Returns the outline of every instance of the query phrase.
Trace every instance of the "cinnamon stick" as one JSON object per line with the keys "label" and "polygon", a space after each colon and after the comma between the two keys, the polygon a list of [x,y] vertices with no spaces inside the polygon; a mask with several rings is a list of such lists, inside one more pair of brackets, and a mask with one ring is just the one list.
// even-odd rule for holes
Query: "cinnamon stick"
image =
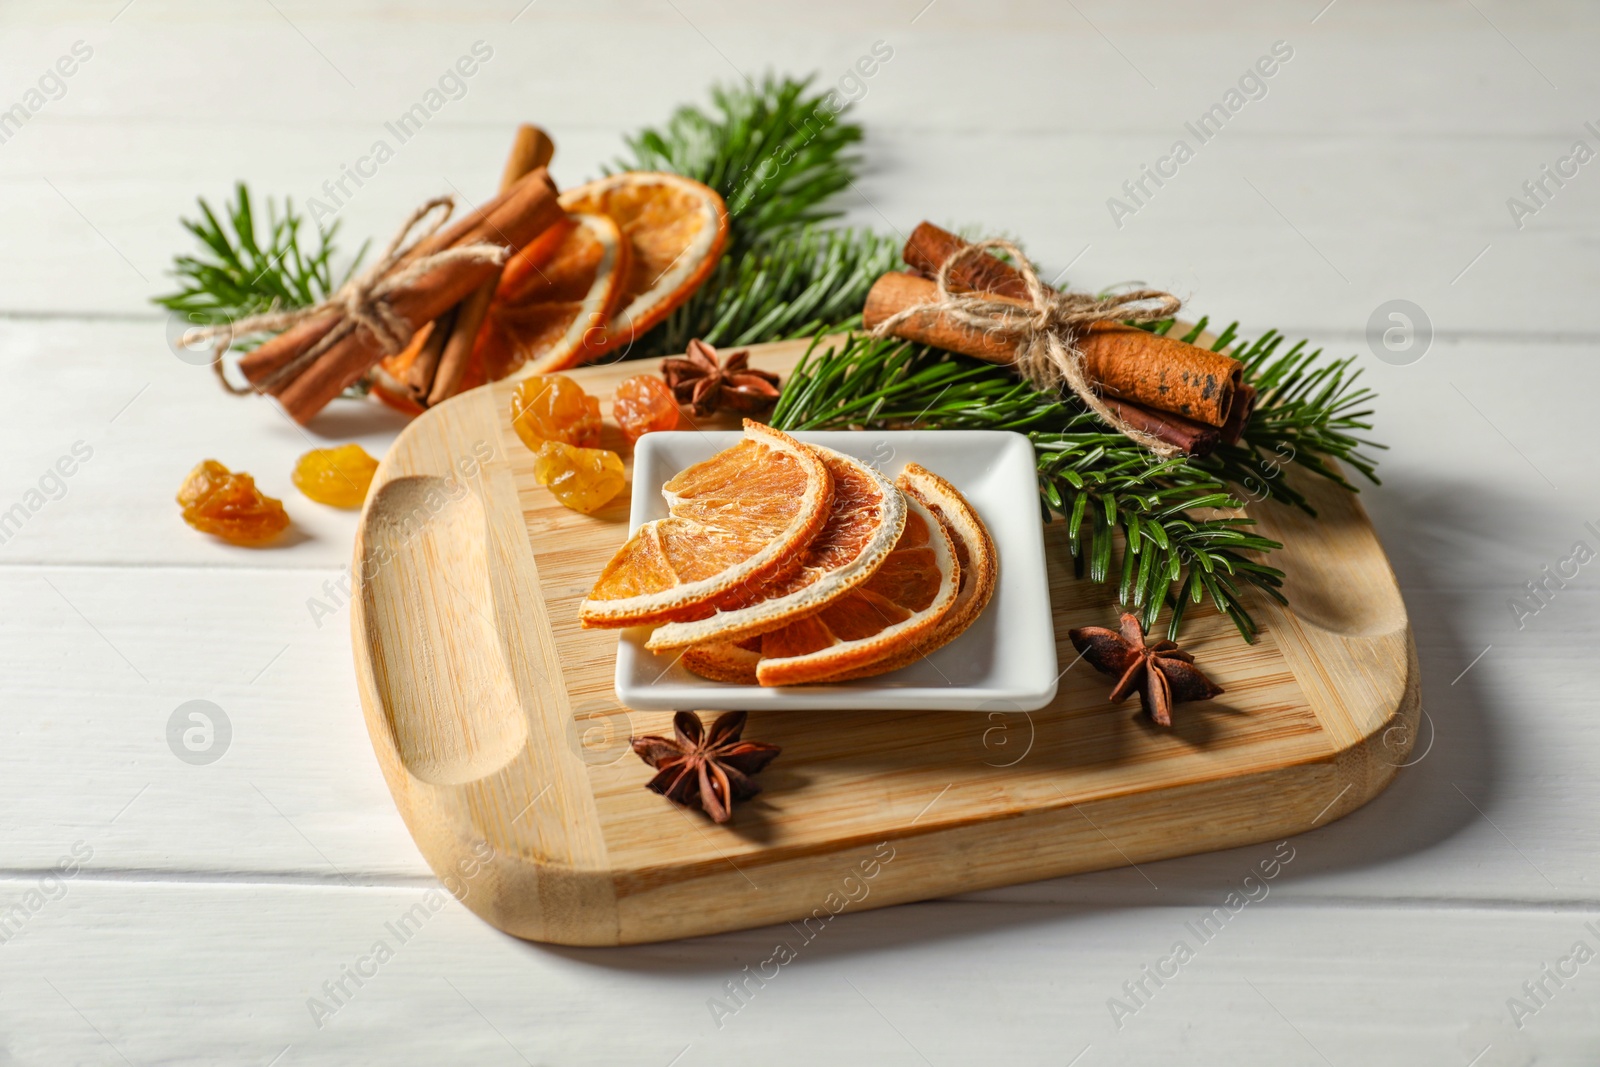
{"label": "cinnamon stick", "polygon": [[[1242,367],[1230,357],[1143,330],[1114,323],[1096,323],[1078,341],[1086,375],[1105,395],[1131,401],[1155,410],[1175,413],[1211,426],[1224,426],[1242,380]],[[1015,362],[1016,340],[1009,335],[968,326],[938,312],[920,312],[895,327],[895,335],[996,363],[1009,364]],[[890,272],[881,277],[869,292],[863,312],[863,326],[870,330],[902,310],[938,301],[936,282],[899,272]],[[1026,302],[997,294],[988,294],[1021,305]]]}
{"label": "cinnamon stick", "polygon": [[[381,343],[366,327],[359,327],[333,345],[293,380],[273,389],[288,414],[303,424],[384,356]],[[465,229],[458,243],[486,242],[501,245],[513,253],[565,216],[543,169],[534,172],[515,185],[492,212]],[[394,313],[408,323],[423,323],[436,319],[501,269],[496,263],[460,262],[440,266],[387,298]],[[246,358],[240,367],[257,384],[268,376]]]}
{"label": "cinnamon stick", "polygon": [[455,310],[453,309],[426,327],[428,332],[415,359],[407,371],[405,383],[410,396],[420,406],[425,407],[435,379],[438,365],[455,319]]}
{"label": "cinnamon stick", "polygon": [[546,168],[553,158],[554,144],[548,134],[538,126],[525,123],[519,126],[500,181],[500,190],[505,191],[527,174],[541,168]]}
{"label": "cinnamon stick", "polygon": [[[425,401],[425,406],[432,406],[455,394],[466,371],[478,332],[494,295],[502,272],[497,270],[463,301],[449,324],[436,324],[434,332],[442,337],[442,347]],[[523,124],[519,128],[501,180],[502,191],[511,188],[527,173],[546,166],[553,155],[553,143],[544,131],[530,124]]]}
{"label": "cinnamon stick", "polygon": [[[984,252],[971,255],[954,264],[950,272],[949,281],[953,289],[987,293],[1022,300],[1028,299],[1029,293],[1022,274],[1013,267],[990,254]],[[919,274],[934,278],[945,261],[970,245],[968,241],[925,220],[916,227],[903,249],[903,261]]]}
{"label": "cinnamon stick", "polygon": [[267,340],[241,358],[240,369],[252,383],[258,382],[276,373],[319,343],[343,318],[338,311],[331,310],[305,320]]}
{"label": "cinnamon stick", "polygon": [[[298,422],[305,423],[382,358],[384,351],[378,339],[364,327],[359,327],[330,347],[296,377],[268,390],[277,395],[284,409]],[[392,295],[390,302],[396,314],[407,322],[426,322],[442,314],[462,299],[492,273],[494,265],[485,261],[446,266],[425,275],[413,286]]]}
{"label": "cinnamon stick", "polygon": [[1221,428],[1222,443],[1230,445],[1236,444],[1241,438],[1255,407],[1258,394],[1255,386],[1244,384],[1236,391],[1234,402],[1228,414],[1227,420]]}
{"label": "cinnamon stick", "polygon": [[[525,206],[527,201],[544,197],[541,186],[553,197],[554,187],[545,174],[540,180],[526,179],[458,219],[412,249],[403,257],[402,264],[454,245],[494,239],[493,217],[515,198]],[[258,385],[298,359],[317,345],[342,319],[342,315],[334,310],[305,321],[268,340],[240,359],[239,369],[250,382]]]}
{"label": "cinnamon stick", "polygon": [[1242,380],[1242,365],[1231,357],[1134,327],[1107,323],[1095,324],[1077,345],[1083,354],[1087,374],[1106,394],[1134,401],[1159,410],[1173,412],[1217,428],[1225,424]]}
{"label": "cinnamon stick", "polygon": [[1223,431],[1173,413],[1156,410],[1124,400],[1107,397],[1103,399],[1113,413],[1134,429],[1147,434],[1164,443],[1177,447],[1192,457],[1203,457],[1211,454],[1223,441]]}
{"label": "cinnamon stick", "polygon": [[443,244],[439,248],[485,241],[507,245],[509,231],[504,227],[507,220],[516,226],[525,225],[528,217],[539,212],[539,228],[515,243],[519,247],[565,216],[556,199],[557,188],[544,168],[538,168],[523,177],[505,191],[470,213],[469,217],[460,221],[472,223],[461,231],[461,235]]}
{"label": "cinnamon stick", "polygon": [[[1020,271],[1009,264],[985,253],[964,258],[953,266],[948,276],[950,287],[1021,300],[1028,299],[1027,285]],[[970,242],[929,222],[922,222],[914,231],[903,252],[903,258],[915,275],[931,279],[935,277],[941,265],[953,255],[970,246]],[[1225,404],[1225,414],[1220,436],[1221,443],[1234,444],[1240,439],[1254,408],[1257,391],[1240,380]],[[1146,430],[1160,436],[1164,432],[1172,435],[1171,443],[1181,443],[1187,433],[1181,427],[1174,429]],[[1147,410],[1153,414],[1165,404]],[[1219,363],[1219,370],[1227,369]]]}
{"label": "cinnamon stick", "polygon": [[[1008,335],[987,332],[950,319],[934,311],[919,311],[894,328],[894,334],[905,339],[957,352],[998,364],[1010,364],[1015,360],[1016,340]],[[881,276],[870,289],[863,309],[862,324],[864,329],[871,330],[902,310],[938,301],[937,284],[932,280],[901,272],[888,272]]]}

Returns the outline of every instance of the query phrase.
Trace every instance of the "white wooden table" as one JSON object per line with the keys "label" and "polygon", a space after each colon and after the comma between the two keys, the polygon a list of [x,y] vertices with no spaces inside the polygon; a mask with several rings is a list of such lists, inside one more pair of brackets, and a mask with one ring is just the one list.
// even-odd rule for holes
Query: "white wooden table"
{"label": "white wooden table", "polygon": [[[1600,349],[1592,308],[1600,233],[1600,162],[1562,164],[1577,140],[1600,151],[1600,9],[1576,2],[1317,0],[1246,4],[921,0],[760,5],[684,0],[398,2],[7,1],[0,9],[0,105],[39,103],[0,145],[0,369],[0,513],[24,505],[0,547],[0,1064],[605,1064],[838,1063],[1505,1065],[1594,1063],[1600,1050],[1600,962],[1578,962],[1574,945],[1600,951],[1595,641],[1600,635],[1600,563],[1580,567],[1519,620],[1510,603],[1600,532],[1593,424]],[[315,196],[480,40],[493,55],[339,211],[347,236],[385,237],[414,202],[445,189],[487,195],[516,121],[537,120],[557,139],[556,178],[571,185],[620,150],[619,136],[740,73],[814,70],[860,99],[869,170],[843,205],[854,219],[904,231],[923,217],[1024,235],[1039,258],[1089,287],[1138,278],[1190,297],[1192,308],[1356,352],[1380,399],[1384,486],[1363,495],[1401,578],[1422,655],[1426,716],[1414,763],[1368,808],[1300,838],[1281,877],[1161,988],[1143,977],[1196,917],[1220,903],[1272,845],[844,917],[718,1026],[708,1005],[787,932],[779,928],[628,950],[568,950],[514,942],[451,902],[401,945],[386,928],[435,884],[391,805],[360,722],[344,611],[313,619],[347,561],[354,519],[298,498],[286,474],[309,444],[355,440],[380,453],[402,424],[377,406],[338,405],[304,434],[266,403],[223,397],[207,371],[174,359],[152,305],[197,193],[218,201],[241,176],[259,193]],[[180,523],[171,497],[187,468],[206,455],[253,472],[288,501],[299,530],[290,546],[250,552],[204,539]],[[1190,158],[1134,204],[1120,188],[1152,166],[1280,40],[1293,52]],[[232,727],[220,760],[196,766],[169,748],[168,720],[188,700],[214,702]],[[1396,298],[1424,309],[1432,339],[1397,353],[1368,345],[1368,317]],[[381,938],[395,953],[359,985],[347,975]],[[1532,201],[1521,187],[1547,164],[1570,174]],[[845,75],[879,41],[893,51],[870,79]],[[26,95],[81,40],[72,75]]]}

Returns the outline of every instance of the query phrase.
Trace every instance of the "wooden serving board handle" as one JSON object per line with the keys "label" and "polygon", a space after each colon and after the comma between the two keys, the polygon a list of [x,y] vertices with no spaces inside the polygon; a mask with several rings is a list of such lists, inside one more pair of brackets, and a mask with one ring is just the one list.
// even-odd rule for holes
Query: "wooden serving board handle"
{"label": "wooden serving board handle", "polygon": [[[1197,611],[1186,622],[1185,642],[1229,693],[1215,702],[1185,706],[1172,731],[1151,727],[1132,704],[1108,705],[1104,677],[1068,668],[1051,707],[1027,714],[952,712],[769,712],[752,715],[745,735],[784,746],[762,779],[766,791],[720,827],[641,788],[653,773],[628,750],[629,735],[670,731],[670,715],[622,708],[611,689],[617,634],[578,627],[577,604],[627,531],[627,491],[593,517],[562,509],[532,477],[532,456],[509,428],[510,384],[475,389],[428,411],[406,429],[379,468],[356,537],[352,632],[358,682],[373,747],[402,817],[434,870],[481,917],[520,938],[599,946],[667,939],[836,913],[1267,840],[1326,824],[1374,797],[1406,760],[1420,707],[1416,653],[1395,578],[1358,500],[1328,483],[1297,481],[1321,513],[1316,522],[1274,505],[1251,507],[1265,534],[1280,540],[1291,610],[1254,598],[1262,638],[1247,646],[1217,614]],[[1060,522],[1046,528],[1060,663],[1075,662],[1065,630],[1112,617],[1107,589],[1073,578]],[[653,367],[631,363],[572,372],[607,409],[616,382]],[[752,363],[787,376],[807,342],[756,346]],[[629,453],[609,423],[604,446]]]}

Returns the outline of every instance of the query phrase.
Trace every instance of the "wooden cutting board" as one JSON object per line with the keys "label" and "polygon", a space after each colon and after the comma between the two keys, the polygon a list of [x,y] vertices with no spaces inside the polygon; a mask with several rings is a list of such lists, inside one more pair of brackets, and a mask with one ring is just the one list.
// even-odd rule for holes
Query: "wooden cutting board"
{"label": "wooden cutting board", "polygon": [[[1407,759],[1420,706],[1419,669],[1404,605],[1388,562],[1357,499],[1316,479],[1300,478],[1322,516],[1314,521],[1275,505],[1252,506],[1263,533],[1285,543],[1273,560],[1287,572],[1288,610],[1254,596],[1262,636],[1251,646],[1216,612],[1192,612],[1183,641],[1227,694],[1212,703],[1182,706],[1170,731],[1151,726],[1134,702],[1108,704],[1111,681],[1078,661],[1066,631],[1115,618],[1109,589],[1074,579],[1060,522],[1046,527],[1059,662],[1066,668],[1054,704],[1037,712],[769,712],[752,715],[745,736],[783,746],[783,754],[760,778],[766,790],[721,827],[642,788],[653,772],[630,752],[629,735],[671,732],[670,714],[636,712],[617,704],[612,685],[617,633],[579,629],[576,607],[627,531],[628,491],[592,517],[565,509],[532,479],[532,456],[509,427],[509,385],[473,390],[417,418],[390,449],[375,478],[356,541],[353,646],[362,701],[379,763],[412,836],[444,883],[485,920],[520,938],[582,946],[658,941],[792,920],[810,929],[837,913],[1282,838],[1330,822],[1373,798]],[[627,363],[572,372],[592,394],[608,399],[616,383],[656,364]],[[801,341],[756,347],[752,362],[786,375],[806,346]],[[614,425],[602,444],[629,455]]]}

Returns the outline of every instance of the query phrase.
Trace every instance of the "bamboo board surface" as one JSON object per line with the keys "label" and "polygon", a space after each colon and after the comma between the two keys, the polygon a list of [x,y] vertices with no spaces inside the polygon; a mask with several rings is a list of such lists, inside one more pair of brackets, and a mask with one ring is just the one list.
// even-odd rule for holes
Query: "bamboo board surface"
{"label": "bamboo board surface", "polygon": [[[622,708],[611,690],[617,633],[580,629],[576,606],[627,532],[628,492],[591,517],[562,508],[532,477],[532,456],[509,427],[509,385],[472,390],[414,421],[380,466],[356,539],[353,638],[359,687],[374,748],[399,810],[430,865],[483,918],[516,936],[557,943],[597,945],[663,940],[878,906],[1273,839],[1325,824],[1372,799],[1406,760],[1421,700],[1416,655],[1403,603],[1387,560],[1358,502],[1338,489],[1305,483],[1322,517],[1315,522],[1270,504],[1252,508],[1265,533],[1279,540],[1290,610],[1255,597],[1262,635],[1250,646],[1216,613],[1191,614],[1183,642],[1228,693],[1209,704],[1183,706],[1170,732],[1150,726],[1133,703],[1109,705],[1110,680],[1081,664],[1065,669],[1055,702],[1038,712],[769,712],[752,716],[745,736],[783,746],[783,754],[761,777],[765,791],[719,827],[642,789],[652,772],[628,750],[629,735],[670,732],[670,715]],[[1046,528],[1059,663],[1076,661],[1066,630],[1113,619],[1109,589],[1074,579],[1059,522]],[[618,380],[654,367],[633,362],[572,372],[590,392],[607,399]],[[757,346],[752,363],[788,375],[805,342]],[[604,446],[629,454],[609,422]]]}

